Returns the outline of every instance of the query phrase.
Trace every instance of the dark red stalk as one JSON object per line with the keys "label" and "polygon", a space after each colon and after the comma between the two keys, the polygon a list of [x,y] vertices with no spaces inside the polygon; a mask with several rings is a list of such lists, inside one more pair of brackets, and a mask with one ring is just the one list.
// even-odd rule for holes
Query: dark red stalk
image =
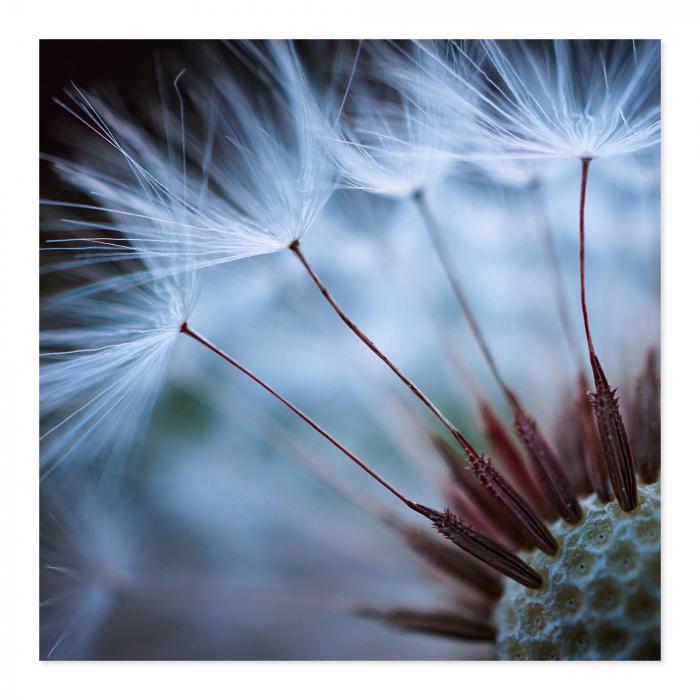
{"label": "dark red stalk", "polygon": [[637,490],[635,466],[628,438],[619,408],[619,400],[615,391],[610,388],[597,356],[592,355],[591,360],[596,388],[596,392],[591,397],[604,456],[613,490],[621,508],[626,511],[632,511],[637,505]]}
{"label": "dark red stalk", "polygon": [[556,512],[542,490],[541,484],[531,476],[529,469],[518,448],[505,425],[497,415],[488,402],[482,399],[479,403],[479,410],[482,420],[483,431],[499,463],[503,464],[508,473],[513,477],[521,493],[525,495],[535,506],[542,517],[554,519]]}
{"label": "dark red stalk", "polygon": [[516,432],[527,452],[535,470],[544,483],[549,496],[561,517],[572,523],[578,522],[582,516],[574,491],[557,457],[542,435],[536,423],[523,409],[514,392],[505,382],[496,364],[492,354],[461,285],[437,225],[425,200],[423,193],[419,191],[413,197],[424,219],[426,227],[442,267],[465,319],[494,378],[506,397],[513,413]]}
{"label": "dark red stalk", "polygon": [[540,181],[536,180],[531,184],[530,190],[537,227],[548,263],[553,291],[553,295],[556,300],[559,319],[571,356],[578,371],[577,384],[579,397],[573,407],[573,414],[566,418],[570,423],[563,434],[568,440],[570,456],[575,464],[580,464],[582,471],[579,487],[586,493],[593,489],[603,502],[609,502],[611,498],[607,477],[604,473],[603,457],[587,392],[588,391],[582,369],[583,364],[572,321],[561,267],[552,230],[546,215],[546,209]]}
{"label": "dark red stalk", "polygon": [[534,543],[524,533],[522,527],[516,525],[510,515],[506,516],[503,508],[480,482],[474,470],[465,469],[464,461],[448,442],[438,435],[433,435],[432,441],[451,472],[453,489],[448,492],[448,499],[465,520],[479,526],[484,531],[495,537],[505,537],[509,545],[519,549]]}
{"label": "dark red stalk", "polygon": [[590,357],[594,356],[595,354],[590,328],[587,308],[585,286],[585,206],[587,183],[591,158],[582,158],[582,165],[579,216],[579,262],[580,284],[580,298],[586,337]]}
{"label": "dark red stalk", "polygon": [[489,569],[473,562],[459,553],[453,546],[439,539],[420,530],[409,528],[399,528],[401,535],[411,548],[438,569],[452,578],[474,589],[490,599],[498,599],[502,592],[502,586],[498,578],[491,573]]}
{"label": "dark red stalk", "polygon": [[534,544],[547,554],[554,555],[558,549],[558,544],[545,524],[538,518],[530,507],[506,481],[492,464],[488,456],[483,455],[479,463],[474,466],[474,472],[479,480],[497,502],[508,512],[512,512],[518,514],[515,518],[523,528],[523,534]]}
{"label": "dark red stalk", "polygon": [[[522,497],[506,481],[493,465],[487,455],[480,456],[478,460],[472,463],[473,475],[464,469],[448,445],[437,438],[434,442],[445,459],[456,480],[489,516],[493,520],[514,540],[533,544],[549,555],[555,554],[559,546],[547,527]],[[476,478],[500,509],[495,512],[488,502],[478,497],[479,491],[471,487],[470,481]],[[509,515],[511,522],[503,522],[502,511]],[[513,532],[513,527],[517,522],[517,527]]]}
{"label": "dark red stalk", "polygon": [[603,504],[610,502],[613,498],[607,474],[601,443],[598,437],[586,381],[583,373],[579,373],[578,378],[579,394],[577,402],[580,431],[585,471],[591,486]]}
{"label": "dark red stalk", "polygon": [[448,483],[445,492],[445,497],[453,512],[474,528],[495,540],[512,551],[518,551],[526,547],[530,547],[532,543],[516,531],[511,521],[507,520],[504,522],[501,514],[497,512],[497,517],[490,517],[474,494],[479,492],[483,489],[476,477],[472,475],[476,484],[473,491],[469,492],[455,482]]}
{"label": "dark red stalk", "polygon": [[[437,407],[375,344],[350,318],[334,298],[327,287],[320,279],[302,252],[299,241],[295,241],[289,248],[299,260],[321,293],[344,323],[367,347],[387,365],[412,392],[443,424],[450,432],[465,452],[475,472],[484,472],[483,459],[467,439]],[[529,506],[501,477],[496,487],[496,480],[491,479],[490,493],[494,494],[498,491],[500,495],[498,501],[506,510],[513,521],[531,536],[533,543],[550,553],[553,540],[542,537],[546,529]]]}
{"label": "dark red stalk", "polygon": [[542,586],[543,581],[540,575],[523,561],[504,547],[489,538],[482,535],[462,521],[448,510],[441,512],[425,507],[419,507],[419,512],[432,521],[435,527],[442,535],[465,551],[503,574],[527,587],[538,588]]}
{"label": "dark red stalk", "polygon": [[579,372],[577,378],[577,393],[573,398],[567,395],[559,411],[556,430],[558,451],[564,461],[570,466],[569,474],[578,494],[586,495],[595,492],[604,504],[614,499],[610,488],[607,472],[586,382],[583,372]]}
{"label": "dark red stalk", "polygon": [[195,340],[219,356],[244,374],[288,408],[408,507],[431,521],[440,532],[466,552],[486,563],[498,571],[526,585],[536,587],[542,584],[540,576],[516,556],[497,543],[474,530],[448,511],[442,513],[411,500],[395,488],[373,469],[293,404],[249,370],[192,328],[186,322],[181,325],[181,332]]}
{"label": "dark red stalk", "polygon": [[420,632],[446,637],[472,641],[495,641],[496,631],[494,627],[488,623],[468,618],[459,612],[443,611],[421,611],[404,608],[397,608],[386,610],[362,607],[356,612],[363,616],[377,619],[404,630]]}
{"label": "dark red stalk", "polygon": [[632,434],[635,451],[635,459],[641,480],[645,483],[652,483],[658,480],[660,469],[660,387],[659,377],[655,366],[656,362],[655,353],[649,350],[644,370],[638,379],[634,397],[633,424]]}
{"label": "dark red stalk", "polygon": [[[577,495],[589,494],[593,489],[586,468],[582,432],[579,423],[580,410],[577,395],[572,398],[567,395],[559,409],[557,421],[555,428],[555,445],[562,462],[568,464],[568,474]],[[591,408],[586,395],[589,410]]]}
{"label": "dark red stalk", "polygon": [[591,396],[604,457],[613,490],[621,508],[626,511],[632,511],[637,505],[636,471],[629,441],[619,409],[618,398],[610,387],[594,348],[590,329],[585,290],[585,204],[590,158],[582,158],[582,165],[579,219],[579,249],[581,306],[590,360],[596,391]]}
{"label": "dark red stalk", "polygon": [[514,415],[514,427],[521,442],[529,454],[531,462],[539,475],[551,501],[562,518],[573,524],[578,523],[582,517],[582,511],[570,482],[563,469],[557,456],[542,435],[534,419],[524,411],[515,395],[511,393],[510,400]]}

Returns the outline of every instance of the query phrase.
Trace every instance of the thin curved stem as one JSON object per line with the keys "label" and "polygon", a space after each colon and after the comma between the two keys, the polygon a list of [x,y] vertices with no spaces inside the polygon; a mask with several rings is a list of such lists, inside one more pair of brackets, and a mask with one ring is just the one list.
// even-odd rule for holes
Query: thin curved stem
{"label": "thin curved stem", "polygon": [[406,505],[416,511],[417,504],[405,496],[368,465],[301,410],[248,369],[193,329],[185,322],[180,329],[182,333],[192,338],[222,358],[251,379],[266,391],[282,403],[328,441]]}
{"label": "thin curved stem", "polygon": [[591,335],[586,301],[585,282],[585,206],[587,182],[590,162],[591,158],[582,158],[579,221],[579,254],[580,276],[580,295],[583,318],[587,342],[590,356],[594,356],[595,352]]}
{"label": "thin curved stem", "polygon": [[541,587],[543,581],[541,576],[516,555],[495,541],[477,531],[462,521],[448,510],[440,512],[407,498],[369,466],[302,411],[249,370],[192,328],[185,321],[180,328],[182,333],[192,338],[219,356],[251,379],[283,404],[321,435],[409,508],[431,521],[437,530],[445,537],[467,553],[526,586],[533,588]]}
{"label": "thin curved stem", "polygon": [[576,341],[574,325],[568,301],[560,259],[557,253],[553,232],[546,211],[541,182],[538,178],[530,184],[529,190],[535,221],[535,225],[547,258],[553,293],[556,301],[559,320],[571,355],[577,368],[582,368],[582,359],[579,346]]}
{"label": "thin curved stem", "polygon": [[[544,551],[550,553],[556,552],[556,543],[543,523],[529,505],[492,466],[487,455],[479,455],[476,450],[466,438],[406,375],[384,355],[368,336],[353,322],[334,298],[315,272],[301,251],[299,242],[295,241],[290,248],[302,264],[318,288],[340,318],[365,345],[386,364],[438,419],[446,426],[465,453],[469,464],[483,486],[508,514],[515,523],[526,532],[531,541]],[[518,406],[517,398],[504,386],[513,406]],[[433,518],[435,514],[427,516]]]}
{"label": "thin curved stem", "polygon": [[567,476],[554,452],[542,435],[535,421],[525,411],[514,391],[507,384],[498,370],[493,356],[462,288],[438,227],[421,190],[414,194],[414,200],[424,220],[432,242],[439,259],[468,325],[495,380],[504,394],[513,414],[515,428],[519,438],[529,455],[534,467],[546,485],[550,499],[562,516],[568,521],[574,523],[581,519],[581,510]]}
{"label": "thin curved stem", "polygon": [[634,510],[638,502],[635,464],[627,433],[619,408],[619,399],[611,388],[598,357],[595,352],[590,330],[585,293],[585,200],[590,158],[582,158],[582,166],[579,223],[579,252],[581,299],[581,304],[590,360],[596,391],[592,396],[599,436],[612,487],[617,500],[624,511]]}
{"label": "thin curved stem", "polygon": [[458,275],[453,265],[434,217],[427,203],[423,193],[420,189],[415,194],[413,198],[422,217],[434,248],[448,280],[450,286],[483,356],[493,376],[503,391],[508,395],[508,388],[497,366],[494,358],[458,279]]}
{"label": "thin curved stem", "polygon": [[302,264],[321,293],[344,323],[375,355],[379,357],[438,419],[450,432],[471,459],[478,460],[479,456],[476,450],[461,432],[440,410],[427,396],[424,392],[415,385],[374,343],[352,320],[331,294],[328,288],[320,279],[302,252],[300,246],[299,241],[295,241],[289,248]]}

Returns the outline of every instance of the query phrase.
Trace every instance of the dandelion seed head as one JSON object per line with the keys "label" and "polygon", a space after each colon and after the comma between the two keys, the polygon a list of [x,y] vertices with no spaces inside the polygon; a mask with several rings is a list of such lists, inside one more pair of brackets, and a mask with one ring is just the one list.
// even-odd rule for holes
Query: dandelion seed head
{"label": "dandelion seed head", "polygon": [[[92,135],[67,159],[51,159],[59,175],[78,194],[75,202],[46,202],[71,211],[50,223],[70,255],[46,269],[76,275],[79,285],[46,301],[42,361],[42,467],[47,475],[60,465],[111,470],[126,463],[143,434],[174,343],[195,307],[198,268],[286,249],[318,224],[328,233],[344,203],[326,204],[343,177],[353,231],[382,229],[402,207],[396,200],[421,192],[442,179],[455,158],[476,159],[497,181],[525,189],[559,158],[641,153],[644,97],[635,113],[633,97],[623,99],[619,124],[608,113],[571,116],[585,97],[585,75],[603,75],[591,88],[591,110],[623,84],[615,51],[600,51],[595,59],[556,59],[557,44],[511,49],[508,43],[418,42],[408,45],[365,43],[370,63],[350,62],[335,91],[314,90],[292,45],[286,42],[229,44],[233,57],[250,71],[243,81],[218,50],[204,53],[194,65],[161,79],[161,96],[137,118],[113,96],[99,99],[75,88],[69,107]],[[578,588],[589,612],[572,622],[565,614],[580,598],[562,598],[562,586],[570,585],[593,549],[611,570],[632,550],[658,567],[658,485],[640,487],[640,506],[628,513],[588,498],[581,502],[586,517],[581,524],[554,523],[551,530],[562,545],[554,556],[529,551],[516,558],[525,538],[497,509],[506,502],[522,523],[524,510],[492,472],[483,469],[493,504],[469,491],[449,499],[452,511],[430,511],[444,539],[427,532],[424,557],[430,573],[451,575],[451,610],[444,607],[444,589],[421,597],[419,611],[401,607],[378,617],[406,629],[487,641],[497,634],[490,624],[498,620],[498,654],[513,657],[653,655],[658,633],[658,578],[620,575],[612,587],[623,602],[612,609],[598,583],[610,579],[599,565],[589,583],[601,595],[589,601],[587,586]],[[64,617],[51,652],[73,658],[89,655],[96,632],[134,581],[134,542],[96,514],[85,521],[99,523],[70,558],[53,557],[51,573],[66,578]],[[194,394],[203,403],[226,407],[216,444],[189,443],[189,453],[181,448],[187,436],[173,436],[158,463],[201,487],[201,452],[216,449],[222,453],[222,475],[231,476],[231,401],[246,419],[252,408],[237,391],[222,391],[222,379],[212,372],[208,384],[198,375]],[[207,488],[190,504],[191,486],[183,481],[185,502],[177,507],[200,528],[188,567],[205,550],[213,565],[232,543],[230,523],[218,515],[232,513],[247,528],[254,508],[214,508]],[[285,339],[285,362],[273,352],[271,365],[310,402],[335,390],[322,365],[289,362],[290,333],[299,320],[287,312],[283,329],[274,321],[273,342],[257,339],[256,365]],[[658,476],[656,397],[651,377],[635,412],[635,448],[647,456],[649,475]],[[216,285],[206,312],[235,332],[235,343],[244,345],[239,329],[259,313],[246,297]],[[511,234],[490,201],[488,214],[498,235],[484,235],[477,271],[493,289],[500,286],[488,268],[489,247]],[[455,230],[464,231],[463,190],[437,208],[441,219],[455,218]],[[422,445],[420,423],[412,420],[398,427],[403,455],[408,433],[428,453],[415,466],[435,462],[431,446]],[[649,646],[620,644],[624,614],[649,638]],[[322,416],[347,429],[347,406],[336,398]],[[253,496],[279,485],[278,476],[259,469]],[[519,367],[543,366],[539,353],[508,353]],[[373,413],[387,420],[386,401],[376,401],[377,384],[371,376]],[[385,275],[378,295],[368,286],[362,298],[375,298],[373,312],[387,295]],[[317,334],[305,330],[296,344],[303,358]],[[410,353],[426,341],[413,324],[400,324],[411,329]],[[518,272],[518,293],[507,297],[508,308],[522,298],[524,266]],[[274,531],[284,570],[290,550]],[[591,492],[581,469],[574,496]],[[576,634],[588,619],[595,620],[594,637]],[[493,567],[491,538],[506,547]],[[346,262],[366,271],[364,261],[347,249]],[[263,422],[262,440],[272,448],[277,439]],[[607,548],[586,536],[612,532]],[[640,44],[631,56],[636,70],[646,54]],[[552,509],[535,502],[539,516],[550,522]],[[337,522],[339,542],[352,542],[341,521]],[[287,311],[284,287],[272,301]],[[308,383],[324,372],[321,393]],[[501,578],[504,569],[531,589]],[[518,71],[511,83],[502,77],[509,65]],[[169,411],[181,420],[182,403],[175,401]],[[441,603],[436,610],[423,610],[428,597]],[[287,492],[280,512],[293,516]],[[343,377],[339,391],[345,401],[350,380]],[[372,445],[382,441],[382,431],[372,430]],[[556,102],[556,115],[537,106]],[[388,450],[376,450],[385,468]],[[282,467],[286,473],[289,451],[284,448]],[[385,576],[387,555],[377,557]],[[73,651],[68,639],[85,640]],[[517,346],[509,331],[505,347]],[[261,280],[265,293],[277,286]],[[546,623],[549,637],[536,636]],[[240,482],[232,479],[230,486],[238,494]],[[631,57],[620,50],[619,65]],[[410,573],[401,577],[405,594]],[[337,245],[326,253],[336,261]],[[541,288],[539,271],[531,287]],[[385,332],[386,315],[376,321]]]}

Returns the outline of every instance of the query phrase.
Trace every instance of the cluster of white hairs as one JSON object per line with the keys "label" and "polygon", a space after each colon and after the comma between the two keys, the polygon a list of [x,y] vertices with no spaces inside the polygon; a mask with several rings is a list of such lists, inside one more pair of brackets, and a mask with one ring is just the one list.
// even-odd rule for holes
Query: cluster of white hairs
{"label": "cluster of white hairs", "polygon": [[607,42],[592,50],[588,42],[559,40],[550,42],[482,41],[474,48],[466,43],[452,45],[456,60],[447,60],[431,47],[422,45],[429,74],[439,78],[428,83],[429,99],[440,103],[452,116],[453,128],[473,123],[460,155],[464,158],[592,158],[632,153],[659,141],[660,111],[658,90],[659,42]]}
{"label": "cluster of white hairs", "polygon": [[[105,452],[119,453],[140,430],[174,338],[194,308],[197,269],[246,257],[283,250],[302,238],[337,187],[354,187],[394,198],[420,194],[463,158],[499,159],[541,157],[596,157],[633,152],[659,142],[658,42],[616,42],[593,49],[582,42],[549,42],[420,42],[398,45],[387,42],[369,42],[337,47],[329,78],[313,82],[291,42],[239,43],[228,47],[238,62],[251,68],[247,84],[234,74],[222,51],[204,51],[197,75],[180,74],[149,108],[151,123],[138,124],[116,98],[106,102],[73,87],[66,108],[99,139],[79,140],[71,160],[50,158],[62,179],[83,196],[82,201],[44,202],[73,210],[75,216],[50,222],[73,257],[60,265],[80,271],[85,282],[46,301],[46,313],[64,319],[60,327],[43,330],[42,411],[46,418],[41,459],[47,470],[62,461],[107,461]],[[195,83],[186,97],[182,85]],[[530,161],[517,169],[533,170]]]}
{"label": "cluster of white hairs", "polygon": [[68,499],[54,491],[42,504],[42,515],[44,520],[42,548],[42,561],[50,594],[42,596],[41,606],[48,614],[44,615],[44,630],[48,639],[46,653],[46,658],[84,658],[88,656],[101,626],[113,611],[121,596],[130,590],[135,578],[138,556],[134,542],[133,524],[120,517],[119,511],[97,491],[89,490],[80,500]]}

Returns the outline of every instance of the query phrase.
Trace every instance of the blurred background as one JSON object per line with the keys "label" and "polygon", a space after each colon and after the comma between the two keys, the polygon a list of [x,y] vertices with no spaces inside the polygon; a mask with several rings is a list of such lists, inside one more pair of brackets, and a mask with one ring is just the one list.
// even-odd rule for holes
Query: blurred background
{"label": "blurred background", "polygon": [[[489,656],[489,647],[401,632],[350,613],[353,604],[449,606],[454,589],[436,578],[378,515],[398,509],[391,497],[306,426],[240,374],[184,336],[178,340],[150,422],[126,469],[109,477],[88,475],[68,463],[42,481],[41,658],[76,659],[453,659]],[[443,504],[447,471],[427,437],[436,424],[391,373],[339,322],[291,254],[282,253],[243,260],[207,270],[192,324],[302,408],[412,498],[436,506]],[[585,340],[578,312],[578,208],[580,165],[576,162],[541,165],[536,196],[510,168],[461,165],[426,192],[498,363],[548,436],[553,436],[563,404],[573,396],[577,366],[562,331],[541,227],[550,226],[564,275],[567,299],[582,352]],[[474,409],[479,392],[489,398],[508,421],[509,413],[458,310],[413,201],[394,201],[355,190],[339,190],[303,241],[306,255],[350,315],[480,448],[485,448]],[[591,167],[587,211],[589,309],[597,348],[612,384],[620,387],[624,405],[649,348],[659,344],[659,153],[597,161]],[[187,64],[188,42],[42,41],[41,46],[41,148],[44,153],[71,155],[64,137],[75,121],[52,101],[72,82],[89,90],[109,87],[137,102],[140,91],[155,89],[154,55]],[[41,195],[52,198],[68,196],[49,168],[42,165]],[[61,275],[42,276],[42,294],[62,288]]]}

